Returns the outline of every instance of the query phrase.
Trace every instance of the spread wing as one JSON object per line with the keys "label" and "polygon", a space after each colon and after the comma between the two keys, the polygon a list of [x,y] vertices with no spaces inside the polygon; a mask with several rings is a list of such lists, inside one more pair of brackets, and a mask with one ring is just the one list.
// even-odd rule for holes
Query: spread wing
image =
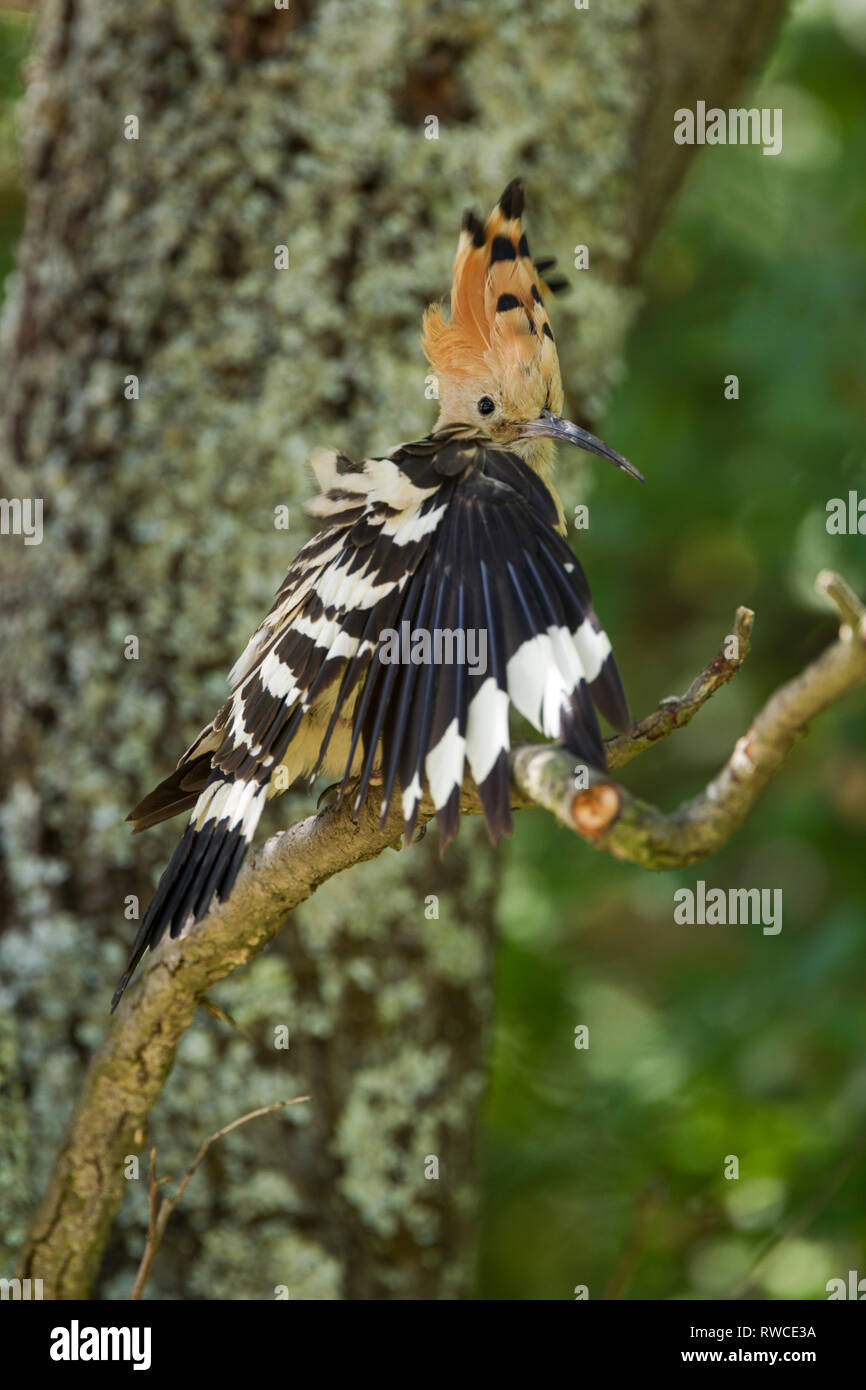
{"label": "spread wing", "polygon": [[178,768],[129,814],[139,830],[188,808],[193,814],[141,923],[113,1008],[144,951],[206,913],[214,896],[225,901],[232,889],[279,766],[314,777],[322,766],[343,772],[342,794],[356,773],[355,808],[361,807],[374,777],[383,787],[382,820],[399,794],[407,837],[413,833],[425,784],[435,805],[443,846],[457,833],[460,786],[469,767],[494,841],[511,829],[509,773],[509,705],[513,705],[546,737],[563,740],[577,758],[604,768],[605,756],[595,708],[620,730],[629,724],[627,707],[609,643],[593,613],[590,591],[578,561],[556,530],[557,512],[550,492],[518,456],[451,429],[359,465],[330,452],[313,459],[323,492],[309,508],[323,523],[321,531],[298,553],[270,611],[231,673],[232,695],[179,761]]}
{"label": "spread wing", "polygon": [[374,776],[383,783],[383,821],[399,785],[407,836],[414,828],[424,784],[429,787],[445,844],[456,834],[460,786],[467,768],[478,787],[492,839],[511,830],[509,803],[509,704],[549,738],[560,739],[583,761],[604,768],[605,756],[595,706],[618,728],[628,727],[628,710],[613,656],[593,611],[590,591],[578,560],[556,530],[556,510],[548,489],[517,455],[447,430],[360,465],[330,452],[313,459],[324,492],[309,508],[324,527],[297,555],[270,611],[230,675],[234,694],[184,754],[176,771],[130,814],[138,830],[192,805],[218,774],[266,785],[281,762],[291,763],[296,742],[308,747],[311,710],[319,718],[314,751],[295,770],[312,776],[333,763],[332,737],[341,720],[354,728],[342,785],[361,767],[354,808],[360,808]]}
{"label": "spread wing", "polygon": [[[355,803],[362,803],[375,765],[381,765],[384,819],[399,782],[406,833],[412,833],[425,781],[435,806],[443,844],[457,833],[460,790],[467,767],[478,789],[492,839],[511,831],[509,771],[509,704],[547,737],[564,741],[575,756],[598,768],[607,766],[595,706],[620,730],[630,726],[627,705],[609,643],[593,611],[590,591],[579,562],[556,530],[556,510],[548,489],[518,456],[475,439],[455,438],[441,444],[428,465],[441,479],[441,519],[401,596],[395,627],[403,640],[383,639],[368,667],[355,716],[355,733],[366,751]],[[408,446],[393,457],[405,468],[412,468],[417,446]]]}
{"label": "spread wing", "polygon": [[213,771],[267,784],[284,758],[293,767],[293,776],[309,773],[324,760],[332,734],[309,755],[310,710],[328,718],[340,680],[352,666],[333,717],[351,718],[358,682],[373,657],[380,628],[393,618],[402,592],[427,549],[443,510],[437,499],[442,479],[422,467],[415,469],[417,484],[390,459],[372,459],[359,464],[336,452],[320,450],[311,459],[322,493],[307,508],[322,524],[322,530],[300,550],[289,569],[271,609],[228,676],[233,694],[180,758],[177,769],[139,803],[128,816],[138,832],[195,805],[200,794],[213,783]]}

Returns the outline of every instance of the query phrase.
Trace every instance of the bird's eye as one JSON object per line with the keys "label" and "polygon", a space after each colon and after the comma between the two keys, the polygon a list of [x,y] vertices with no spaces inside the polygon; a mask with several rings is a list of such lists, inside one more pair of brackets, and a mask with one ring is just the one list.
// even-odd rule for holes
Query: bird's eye
{"label": "bird's eye", "polygon": [[480,414],[486,416],[492,413],[495,408],[495,402],[488,396],[484,396],[477,402],[477,408]]}

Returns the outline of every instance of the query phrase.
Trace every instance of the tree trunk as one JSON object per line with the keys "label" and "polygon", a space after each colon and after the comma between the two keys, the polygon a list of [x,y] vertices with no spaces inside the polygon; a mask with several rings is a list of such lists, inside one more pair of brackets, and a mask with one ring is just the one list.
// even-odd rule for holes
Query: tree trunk
{"label": "tree trunk", "polygon": [[[4,599],[5,970],[13,975],[16,1021],[4,1050],[23,1079],[6,1104],[10,1241],[20,1243],[85,1058],[104,1030],[108,998],[135,926],[123,914],[130,895],[145,899],[179,829],[173,825],[131,842],[122,821],[130,805],[167,770],[223,697],[223,679],[307,532],[299,507],[313,490],[305,463],[314,446],[334,444],[359,457],[424,433],[433,421],[417,334],[422,307],[447,289],[460,214],[471,202],[484,212],[514,173],[525,175],[532,248],[557,253],[567,274],[576,242],[590,247],[590,270],[571,272],[574,294],[555,308],[571,413],[593,420],[620,368],[638,264],[693,151],[673,143],[673,110],[698,99],[724,106],[764,51],[783,8],[782,0],[693,5],[621,3],[614,7],[467,6],[450,12],[423,4],[234,1],[198,8],[162,0],[49,0],[43,7],[23,122],[29,202],[26,227],[3,321],[3,478],[7,497],[44,499],[43,543],[5,536],[0,553]],[[253,1037],[251,1043],[207,1017],[188,1033],[149,1135],[176,1176],[207,1133],[255,1105],[305,1092],[312,1101],[242,1130],[217,1145],[174,1218],[148,1288],[158,1297],[269,1297],[280,1283],[301,1299],[471,1297],[478,1177],[477,1126],[491,1008],[496,860],[476,825],[466,825],[443,865],[431,834],[423,845],[349,870],[295,913],[274,949],[217,994]],[[140,1243],[146,1186],[100,1164],[53,1187],[32,1227],[24,1264],[53,1297],[82,1297],[93,1288],[112,1218],[130,1187],[96,1290],[101,1297],[127,1296]],[[308,803],[282,798],[271,828]],[[289,507],[289,535],[274,524],[278,506]],[[146,1149],[145,1134],[129,1132],[129,1154]],[[288,1052],[273,1045],[281,1024],[291,1032]],[[288,269],[276,269],[277,247],[288,248]]]}

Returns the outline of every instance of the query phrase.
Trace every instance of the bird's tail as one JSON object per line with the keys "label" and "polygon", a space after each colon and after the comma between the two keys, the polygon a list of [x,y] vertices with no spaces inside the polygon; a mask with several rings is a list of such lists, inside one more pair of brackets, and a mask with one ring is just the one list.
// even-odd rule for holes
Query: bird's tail
{"label": "bird's tail", "polygon": [[222,902],[229,896],[256,828],[266,800],[267,784],[229,777],[216,768],[197,801],[187,828],[159,882],[156,892],[141,923],[126,968],[112,1000],[111,1009],[115,1009],[135,969],[148,948],[155,948],[168,928],[172,937],[178,937],[189,920],[200,921],[206,914],[215,895]]}

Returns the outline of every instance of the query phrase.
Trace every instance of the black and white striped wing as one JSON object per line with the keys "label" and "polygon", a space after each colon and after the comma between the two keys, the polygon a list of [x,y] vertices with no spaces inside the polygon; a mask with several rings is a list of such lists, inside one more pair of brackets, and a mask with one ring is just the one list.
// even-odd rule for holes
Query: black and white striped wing
{"label": "black and white striped wing", "polygon": [[231,892],[279,767],[285,765],[293,777],[314,774],[324,757],[338,717],[351,721],[359,684],[372,664],[382,626],[395,621],[405,588],[426,553],[442,511],[437,502],[441,480],[428,470],[428,485],[416,486],[389,460],[369,460],[360,466],[331,453],[319,455],[317,470],[324,492],[310,508],[324,523],[322,530],[298,553],[270,611],[231,673],[232,695],[182,757],[177,768],[129,813],[138,831],[189,808],[193,813],[141,922],[126,969],[113,999],[114,1008],[144,951],[157,945],[167,930],[176,937],[190,919],[201,920],[215,896],[224,901]]}
{"label": "black and white striped wing", "polygon": [[[407,837],[413,831],[425,783],[435,804],[443,846],[457,833],[460,788],[467,768],[478,788],[492,839],[511,830],[508,758],[510,704],[547,737],[563,740],[577,757],[602,768],[606,761],[594,706],[618,728],[628,727],[628,712],[610,646],[593,613],[590,592],[578,561],[555,529],[557,513],[549,491],[518,456],[449,430],[357,466],[332,453],[318,459],[322,496],[310,507],[324,527],[297,555],[271,611],[231,673],[232,696],[187,752],[176,769],[130,815],[138,830],[191,807],[192,816],[139,929],[113,1008],[144,951],[206,914],[213,897],[228,898],[279,766],[313,776],[324,762],[337,722],[353,730],[345,764],[343,783],[361,765],[354,805],[360,808],[374,775],[383,783],[383,821],[395,794],[400,794]],[[428,633],[428,659],[418,664],[383,660],[386,633]],[[464,644],[464,660],[451,660],[435,646],[439,633]]]}
{"label": "black and white striped wing", "polygon": [[[602,769],[607,765],[595,707],[619,730],[629,727],[628,709],[610,645],[595,616],[590,591],[579,562],[555,528],[556,510],[547,488],[518,456],[474,440],[454,439],[442,445],[431,466],[442,477],[441,518],[402,595],[396,620],[386,625],[399,631],[429,633],[431,659],[418,665],[384,661],[384,643],[370,665],[356,711],[356,738],[363,739],[365,762],[355,800],[357,807],[364,798],[375,762],[381,761],[384,818],[399,782],[406,833],[413,831],[424,783],[429,787],[444,844],[456,835],[460,790],[467,768],[478,788],[493,841],[511,830],[509,770],[509,704],[547,737],[562,740],[577,758]],[[461,649],[475,655],[474,664],[446,659]],[[411,470],[413,445],[397,456]]]}
{"label": "black and white striped wing", "polygon": [[[323,492],[308,508],[323,527],[297,554],[268,613],[230,673],[231,696],[183,754],[175,770],[129,814],[139,831],[196,804],[197,795],[213,783],[213,771],[266,785],[285,756],[303,742],[306,756],[309,742],[307,722],[313,707],[328,706],[349,667],[335,715],[350,718],[357,687],[375,652],[381,627],[394,617],[402,590],[425,553],[439,514],[435,501],[441,480],[431,473],[427,487],[415,487],[388,459],[356,463],[335,452],[321,450],[312,461]],[[315,749],[305,765],[290,757],[298,772],[309,772],[318,757]]]}

